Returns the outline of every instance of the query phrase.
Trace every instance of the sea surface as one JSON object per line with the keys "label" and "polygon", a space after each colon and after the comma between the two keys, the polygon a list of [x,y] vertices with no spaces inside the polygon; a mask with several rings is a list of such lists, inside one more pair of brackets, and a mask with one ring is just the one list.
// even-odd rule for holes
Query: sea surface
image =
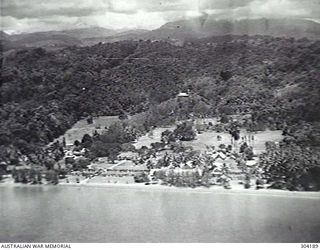
{"label": "sea surface", "polygon": [[199,192],[195,190],[186,191],[173,188],[173,190],[151,190],[109,187],[80,187],[44,186],[26,187],[0,186],[0,242],[147,242],[319,242],[320,236],[320,199],[313,197],[298,197],[282,195],[278,196],[242,193]]}

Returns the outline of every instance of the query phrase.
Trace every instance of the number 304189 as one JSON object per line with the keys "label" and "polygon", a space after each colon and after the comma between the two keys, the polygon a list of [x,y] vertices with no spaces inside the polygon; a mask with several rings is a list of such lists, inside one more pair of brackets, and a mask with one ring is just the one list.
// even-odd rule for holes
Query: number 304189
{"label": "number 304189", "polygon": [[301,248],[316,249],[320,246],[317,244],[301,244]]}

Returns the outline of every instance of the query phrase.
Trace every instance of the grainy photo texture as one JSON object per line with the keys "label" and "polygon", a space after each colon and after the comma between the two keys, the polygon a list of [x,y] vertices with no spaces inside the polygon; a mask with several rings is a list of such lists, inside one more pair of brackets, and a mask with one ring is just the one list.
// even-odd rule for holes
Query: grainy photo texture
{"label": "grainy photo texture", "polygon": [[320,234],[320,0],[1,0],[0,158],[0,243],[34,242],[75,243],[171,243],[304,243],[319,242]]}

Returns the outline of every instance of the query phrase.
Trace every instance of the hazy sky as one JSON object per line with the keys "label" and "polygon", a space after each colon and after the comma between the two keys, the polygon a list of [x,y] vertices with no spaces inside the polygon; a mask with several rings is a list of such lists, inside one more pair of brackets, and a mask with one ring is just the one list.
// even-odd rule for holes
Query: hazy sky
{"label": "hazy sky", "polygon": [[1,0],[1,29],[8,32],[28,32],[52,30],[56,30],[95,26],[99,26],[109,28],[133,28],[154,29],[159,27],[169,21],[185,18],[199,16],[204,13],[211,14],[218,18],[232,18],[230,19],[267,17],[278,18],[282,17],[305,18],[320,21],[320,0]]}

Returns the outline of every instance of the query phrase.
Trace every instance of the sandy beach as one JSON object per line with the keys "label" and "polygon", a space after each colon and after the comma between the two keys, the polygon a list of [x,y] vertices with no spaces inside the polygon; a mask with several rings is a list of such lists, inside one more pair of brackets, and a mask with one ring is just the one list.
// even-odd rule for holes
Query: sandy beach
{"label": "sandy beach", "polygon": [[6,183],[0,183],[0,188],[3,187],[57,187],[70,188],[74,187],[89,188],[121,189],[122,190],[140,190],[144,192],[150,191],[151,192],[179,192],[202,193],[216,193],[223,194],[256,195],[260,196],[281,197],[285,197],[315,199],[320,199],[320,192],[316,192],[312,191],[308,192],[304,191],[294,191],[271,189],[260,189],[258,190],[253,187],[249,189],[245,189],[242,184],[232,184],[232,189],[225,189],[221,186],[212,186],[208,188],[204,187],[198,187],[194,188],[169,186],[157,184],[151,185],[146,185],[143,183],[130,184],[112,183],[59,183],[57,186],[45,184],[40,185],[38,184],[34,185],[9,182]]}
{"label": "sandy beach", "polygon": [[176,192],[183,192],[214,193],[249,195],[277,196],[281,196],[297,198],[299,197],[304,198],[311,198],[320,199],[320,192],[290,191],[285,190],[267,189],[261,189],[257,190],[253,188],[249,189],[245,189],[242,185],[231,186],[233,187],[230,189],[225,189],[221,186],[212,186],[208,188],[204,187],[189,188],[187,187],[177,187],[155,184],[157,185],[132,184],[123,184],[103,183],[99,184],[95,183],[88,183],[84,184],[59,184],[62,186],[69,186],[94,187],[109,188],[130,189],[134,189],[146,191],[153,191]]}

